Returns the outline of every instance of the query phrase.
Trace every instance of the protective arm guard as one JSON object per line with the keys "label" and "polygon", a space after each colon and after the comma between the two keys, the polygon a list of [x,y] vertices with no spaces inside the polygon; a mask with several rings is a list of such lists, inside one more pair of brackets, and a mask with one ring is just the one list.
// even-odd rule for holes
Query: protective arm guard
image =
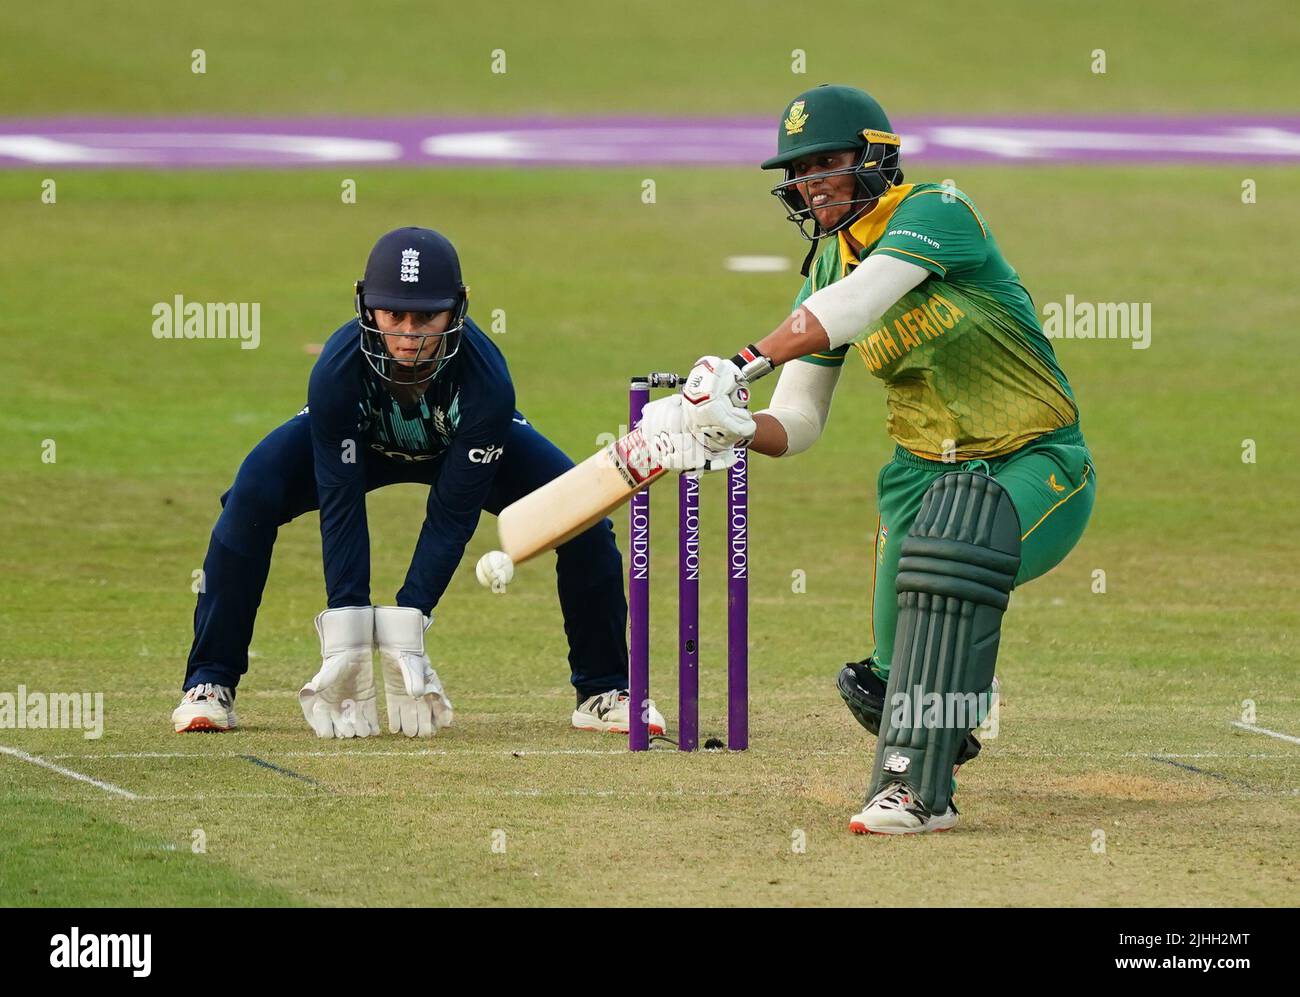
{"label": "protective arm guard", "polygon": [[924,495],[919,512],[903,544],[896,583],[899,609],[894,651],[868,799],[890,781],[904,781],[933,813],[944,813],[950,801],[952,769],[971,730],[984,720],[994,674],[1002,620],[1020,563],[1021,533],[1019,517],[1008,492],[990,475],[956,471],[939,477]]}

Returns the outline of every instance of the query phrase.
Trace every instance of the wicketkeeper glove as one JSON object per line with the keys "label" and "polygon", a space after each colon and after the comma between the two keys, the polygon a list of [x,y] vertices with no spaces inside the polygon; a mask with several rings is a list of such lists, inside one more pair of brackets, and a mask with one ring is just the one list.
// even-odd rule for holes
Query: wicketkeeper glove
{"label": "wicketkeeper glove", "polygon": [[375,607],[375,636],[381,655],[390,732],[400,732],[409,737],[432,738],[440,729],[451,725],[454,717],[453,708],[424,650],[424,633],[432,621],[415,608],[401,607]]}
{"label": "wicketkeeper glove", "polygon": [[376,692],[373,668],[374,609],[370,606],[341,608],[323,611],[314,620],[321,642],[322,668],[300,691],[299,700],[306,720],[320,738],[365,737],[379,733]]}

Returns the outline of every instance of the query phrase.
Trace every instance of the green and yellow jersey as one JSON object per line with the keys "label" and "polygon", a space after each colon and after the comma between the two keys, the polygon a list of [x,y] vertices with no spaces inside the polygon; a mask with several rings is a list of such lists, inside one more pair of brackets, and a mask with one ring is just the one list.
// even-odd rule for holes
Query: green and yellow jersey
{"label": "green and yellow jersey", "polygon": [[967,196],[955,188],[935,183],[896,186],[847,230],[863,250],[855,256],[842,232],[822,248],[795,302],[795,309],[812,293],[840,279],[872,253],[884,253],[930,270],[930,275],[848,345],[801,359],[818,365],[841,366],[851,346],[887,388],[887,433],[906,450],[930,460],[986,459],[1014,452],[1039,436],[1078,422],[1078,410],[1069,384],[1040,325],[1032,301],[1014,269],[1007,263],[984,219]]}

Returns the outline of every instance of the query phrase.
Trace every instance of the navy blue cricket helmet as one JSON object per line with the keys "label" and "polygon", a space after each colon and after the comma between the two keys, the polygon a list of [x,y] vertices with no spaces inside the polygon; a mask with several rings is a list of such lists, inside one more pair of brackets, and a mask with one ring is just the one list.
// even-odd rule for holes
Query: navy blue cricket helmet
{"label": "navy blue cricket helmet", "polygon": [[[377,241],[368,258],[364,278],[355,284],[355,307],[362,332],[361,349],[374,372],[386,381],[419,384],[434,378],[459,349],[468,309],[468,289],[462,281],[460,263],[455,248],[446,237],[431,229],[410,226],[388,232]],[[409,377],[395,377],[395,361],[386,346],[383,332],[377,326],[373,313],[376,308],[397,312],[434,313],[451,311],[451,319],[445,332],[420,335],[420,352],[428,339],[449,337],[435,360],[419,364]]]}

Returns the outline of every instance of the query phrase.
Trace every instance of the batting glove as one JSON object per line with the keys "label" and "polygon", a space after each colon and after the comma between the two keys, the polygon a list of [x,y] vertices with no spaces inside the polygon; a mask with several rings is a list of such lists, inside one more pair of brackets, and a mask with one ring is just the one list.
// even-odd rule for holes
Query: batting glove
{"label": "batting glove", "polygon": [[683,395],[673,394],[648,403],[643,410],[640,429],[656,463],[664,469],[686,472],[706,472],[727,469],[738,459],[732,447],[717,450],[707,441],[690,432],[686,427]]}
{"label": "batting glove", "polygon": [[431,739],[440,729],[451,725],[454,717],[453,708],[424,650],[424,633],[432,621],[418,609],[406,607],[375,607],[375,633],[381,656],[390,732]]}
{"label": "batting glove", "polygon": [[299,692],[300,705],[308,723],[320,738],[365,737],[379,733],[376,692],[373,669],[374,609],[368,606],[327,610],[316,616],[315,623],[321,642],[322,668]]}
{"label": "batting glove", "polygon": [[737,445],[747,445],[755,434],[756,425],[748,410],[749,388],[738,367],[733,362],[712,355],[701,358],[691,370],[682,392],[685,428],[702,443],[718,454]]}

